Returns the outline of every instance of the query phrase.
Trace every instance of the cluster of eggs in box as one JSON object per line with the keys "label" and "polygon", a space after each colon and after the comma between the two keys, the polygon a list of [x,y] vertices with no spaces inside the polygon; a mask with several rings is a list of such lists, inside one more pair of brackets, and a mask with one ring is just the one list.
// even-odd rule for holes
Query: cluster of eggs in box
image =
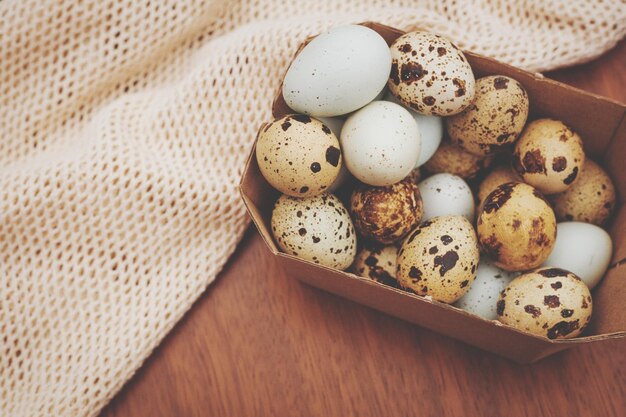
{"label": "cluster of eggs in box", "polygon": [[281,194],[272,211],[271,228],[277,244],[285,252],[328,267],[351,271],[358,275],[441,302],[451,304],[482,317],[553,339],[578,336],[589,322],[592,310],[591,288],[601,279],[608,265],[613,247],[609,236],[600,226],[608,220],[615,202],[615,189],[606,171],[585,156],[580,136],[560,121],[542,118],[527,122],[530,101],[524,86],[508,76],[494,75],[476,79],[464,54],[446,38],[423,32],[411,32],[400,37],[389,47],[377,32],[362,26],[343,26],[318,36],[298,53],[283,81],[283,97],[294,113],[261,127],[255,151],[261,173]]}

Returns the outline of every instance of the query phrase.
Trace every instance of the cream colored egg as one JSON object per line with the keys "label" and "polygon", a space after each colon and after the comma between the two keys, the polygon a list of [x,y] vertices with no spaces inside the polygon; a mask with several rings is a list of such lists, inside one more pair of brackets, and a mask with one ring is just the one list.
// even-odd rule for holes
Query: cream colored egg
{"label": "cream colored egg", "polygon": [[574,183],[584,164],[585,158],[581,137],[560,121],[549,119],[540,119],[529,123],[515,145],[512,160],[513,167],[525,182],[535,187],[544,194],[553,194],[563,192]]}
{"label": "cream colored egg", "polygon": [[355,231],[347,210],[338,198],[331,194],[326,193],[318,196],[306,198],[296,198],[284,195],[278,199],[272,212],[271,225],[273,235],[280,248],[287,253],[322,265],[343,270],[349,267],[353,263],[357,248]]}
{"label": "cream colored egg", "polygon": [[502,291],[497,306],[498,321],[524,331],[552,339],[572,338],[581,334],[591,319],[592,309],[592,298],[588,288],[577,276],[570,272],[559,268],[546,267],[522,275],[515,279]]}
{"label": "cream colored egg", "polygon": [[462,52],[450,41],[438,35],[425,32],[411,32],[397,38],[390,47],[392,62],[391,73],[388,85],[390,92],[406,105],[420,113],[444,116],[448,116],[459,113],[471,103],[474,97],[475,81],[471,66]]}
{"label": "cream colored egg", "polygon": [[517,81],[509,77],[498,75],[494,75],[481,78],[476,81],[476,88],[475,99],[463,112],[446,119],[447,132],[453,143],[476,155],[482,155],[491,154],[500,150],[513,143],[522,131],[528,117],[529,105],[528,95],[522,85]]}
{"label": "cream colored egg", "polygon": [[390,244],[403,238],[420,222],[423,212],[423,205],[418,186],[410,177],[391,186],[377,187],[362,185],[357,187],[351,195],[351,211],[357,231],[363,236],[384,244]]}
{"label": "cream colored egg", "polygon": [[614,185],[608,173],[596,163],[588,158],[585,162],[577,180],[565,192],[550,196],[554,205],[554,211],[559,221],[580,221],[600,225],[604,224],[611,215],[615,207],[616,199],[616,194]]}
{"label": "cream colored egg", "polygon": [[494,260],[497,266],[509,271],[519,271],[528,270],[539,266],[547,259],[553,248],[556,238],[556,220],[553,212],[543,196],[534,188],[526,184],[520,183],[506,183],[496,188],[484,201],[479,210],[477,225],[478,238],[483,252]]}
{"label": "cream colored egg", "polygon": [[509,182],[522,182],[520,176],[508,165],[500,165],[491,170],[479,185],[478,194],[478,201],[481,202],[496,188],[500,185]]}
{"label": "cream colored egg", "polygon": [[397,288],[398,284],[395,278],[396,270],[398,249],[395,245],[381,246],[370,246],[362,248],[357,255],[351,270],[357,275],[374,280],[381,283]]}
{"label": "cream colored egg", "polygon": [[479,172],[490,165],[492,161],[492,156],[478,156],[470,153],[458,146],[452,144],[448,141],[444,141],[439,147],[432,157],[424,164],[424,168],[431,173],[449,173],[464,178],[472,178]]}
{"label": "cream colored egg", "polygon": [[298,197],[308,197],[318,195],[324,192],[332,185],[339,174],[342,163],[342,158],[338,139],[327,126],[315,119],[305,115],[289,115],[264,126],[260,131],[256,146],[256,156],[260,171],[267,181],[275,188],[285,194]]}
{"label": "cream colored egg", "polygon": [[423,223],[406,237],[398,254],[397,279],[401,287],[414,292],[419,295],[430,296],[435,300],[447,303],[453,303],[468,291],[476,275],[476,271],[479,261],[479,251],[475,233],[471,223],[463,216],[443,216],[434,218]]}

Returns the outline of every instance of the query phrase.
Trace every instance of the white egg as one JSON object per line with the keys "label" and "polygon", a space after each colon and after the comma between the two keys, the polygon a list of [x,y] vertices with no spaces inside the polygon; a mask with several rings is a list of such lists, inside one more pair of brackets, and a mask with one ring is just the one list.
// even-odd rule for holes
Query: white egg
{"label": "white egg", "polygon": [[346,121],[341,131],[340,144],[346,166],[352,175],[366,184],[377,186],[384,186],[393,184],[405,178],[413,169],[418,159],[420,147],[420,134],[417,124],[409,112],[401,106],[394,103],[383,101],[374,101],[351,115]]}
{"label": "white egg", "polygon": [[461,177],[447,173],[434,174],[418,184],[423,201],[424,211],[422,218],[422,222],[438,216],[449,215],[461,215],[467,218],[471,222],[473,222],[475,206],[472,192],[468,184]]}
{"label": "white egg", "polygon": [[305,46],[295,58],[286,74],[283,84],[283,96],[288,106],[297,112],[317,116],[337,116],[357,110],[373,100],[386,85],[391,70],[391,55],[388,45],[378,33],[364,26],[356,25],[348,25],[334,28],[318,36]]}
{"label": "white egg", "polygon": [[396,103],[404,106],[412,115],[418,124],[421,137],[421,148],[420,153],[416,167],[422,166],[424,164],[433,156],[441,143],[443,137],[444,131],[443,121],[442,117],[430,115],[421,114],[405,106],[392,94],[388,92],[385,96],[384,100]]}
{"label": "white egg", "polygon": [[493,320],[497,319],[496,307],[500,292],[520,273],[514,272],[509,272],[501,269],[494,265],[492,261],[486,257],[481,257],[476,273],[476,277],[469,290],[464,296],[455,303],[456,306],[464,310],[489,320]]}
{"label": "white egg", "polygon": [[602,278],[609,265],[612,254],[612,241],[608,233],[603,229],[593,224],[580,222],[562,222],[557,224],[557,236],[555,245],[550,255],[543,265],[560,268],[574,273],[591,289],[595,287]]}

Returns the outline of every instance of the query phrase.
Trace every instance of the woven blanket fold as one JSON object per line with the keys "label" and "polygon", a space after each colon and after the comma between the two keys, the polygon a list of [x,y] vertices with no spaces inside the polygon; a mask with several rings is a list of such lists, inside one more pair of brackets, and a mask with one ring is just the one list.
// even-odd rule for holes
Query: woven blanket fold
{"label": "woven blanket fold", "polygon": [[626,5],[625,1],[505,0],[342,1],[318,0],[283,2],[277,0],[237,1],[24,0],[0,2],[0,416],[96,416],[221,270],[249,223],[235,186],[259,124],[270,119],[271,102],[281,77],[301,40],[332,26],[372,20],[407,30],[418,27],[445,35],[464,48],[537,72],[591,60],[613,46],[626,34]]}

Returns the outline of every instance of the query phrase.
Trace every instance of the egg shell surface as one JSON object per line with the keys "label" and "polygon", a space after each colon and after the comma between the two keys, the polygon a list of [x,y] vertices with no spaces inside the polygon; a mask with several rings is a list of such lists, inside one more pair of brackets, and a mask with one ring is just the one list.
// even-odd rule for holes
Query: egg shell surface
{"label": "egg shell surface", "polygon": [[463,112],[446,119],[446,129],[453,143],[476,155],[484,155],[494,153],[513,143],[522,131],[527,119],[529,110],[529,100],[526,91],[518,81],[509,77],[498,75],[494,75],[477,79],[476,84],[476,91],[474,100]]}
{"label": "egg shell surface", "polygon": [[[421,114],[408,107],[404,107],[411,113],[418,125],[421,139],[421,145],[420,154],[416,166],[419,167],[425,164],[434,154],[440,145],[443,138],[444,127],[443,124],[443,118],[439,116]],[[385,96],[384,100],[396,103],[404,106],[405,105],[392,94],[388,92]]]}
{"label": "egg shell surface", "polygon": [[561,268],[573,272],[591,289],[597,285],[605,274],[611,260],[612,252],[612,241],[610,236],[604,229],[592,224],[580,222],[563,222],[557,224],[557,236],[555,246],[548,259],[544,262],[544,266],[551,266]]}
{"label": "egg shell surface", "polygon": [[490,165],[492,161],[492,156],[478,156],[473,154],[458,146],[453,144],[448,141],[444,141],[438,148],[434,155],[424,164],[424,168],[428,171],[434,173],[438,173],[447,172],[465,178],[472,178],[482,170]]}
{"label": "egg shell surface", "polygon": [[508,165],[501,165],[492,169],[485,177],[479,185],[478,194],[478,201],[481,202],[496,188],[500,185],[510,182],[522,182],[521,177]]}
{"label": "egg shell surface", "polygon": [[355,259],[352,269],[354,273],[362,277],[368,278],[386,285],[398,288],[399,286],[395,278],[396,270],[398,249],[395,245],[379,246],[375,246],[369,245],[360,250]]}
{"label": "egg shell surface", "polygon": [[346,166],[352,175],[362,182],[370,185],[381,186],[390,185],[402,180],[410,173],[415,166],[419,156],[420,148],[420,133],[416,122],[409,112],[401,106],[394,103],[383,101],[374,101],[353,114],[347,119],[342,129],[340,141],[343,156]]}
{"label": "egg shell surface", "polygon": [[559,268],[546,267],[522,275],[513,280],[502,292],[497,305],[498,321],[524,331],[552,339],[572,338],[580,335],[591,319],[592,309],[592,298],[588,288],[577,276],[570,272]]}
{"label": "egg shell surface", "polygon": [[414,292],[419,295],[430,296],[435,300],[447,303],[453,303],[466,293],[474,280],[479,260],[479,251],[474,230],[470,222],[462,216],[443,216],[434,218],[423,223],[409,234],[398,253],[398,261],[396,277],[401,287]]}
{"label": "egg shell surface", "polygon": [[372,29],[359,25],[347,25],[333,28],[315,38],[301,50],[292,63],[285,76],[282,89],[283,96],[288,106],[296,112],[317,116],[336,116],[352,112],[371,102],[384,88],[390,72],[391,58],[388,46],[384,39]]}
{"label": "egg shell surface", "polygon": [[578,221],[602,225],[609,219],[615,207],[616,199],[615,187],[608,173],[594,161],[586,159],[578,178],[569,188],[562,193],[556,194],[551,196],[557,220],[564,221]]}
{"label": "egg shell surface", "polygon": [[553,211],[543,196],[534,188],[524,183],[506,183],[496,188],[485,200],[480,206],[477,222],[477,232],[482,252],[492,258],[497,266],[509,271],[521,271],[535,268],[542,264],[548,257],[553,249],[556,238],[556,221]]}
{"label": "egg shell surface", "polygon": [[475,81],[471,67],[463,53],[453,43],[441,36],[425,32],[409,32],[395,40],[390,48],[392,61],[391,70],[388,86],[390,92],[406,105],[420,113],[433,115],[448,116],[462,112],[474,99]]}
{"label": "egg shell surface", "polygon": [[455,175],[446,173],[439,173],[431,176],[425,179],[418,184],[423,203],[423,210],[422,221],[426,221],[438,216],[455,215],[465,216],[469,221],[473,221],[475,208],[474,198],[470,187],[463,179]]}
{"label": "egg shell surface", "polygon": [[352,193],[350,210],[357,230],[361,235],[384,244],[390,244],[403,238],[420,222],[423,211],[422,199],[417,185],[410,177],[389,186],[377,187],[362,185],[357,187]]}
{"label": "egg shell surface", "polygon": [[506,271],[497,267],[489,258],[482,256],[477,269],[475,280],[470,287],[468,292],[459,299],[455,304],[459,308],[488,320],[497,320],[496,306],[500,293],[518,273]]}
{"label": "egg shell surface", "polygon": [[272,213],[271,226],[273,235],[280,248],[287,253],[322,265],[343,270],[347,268],[353,263],[357,249],[356,235],[352,221],[346,209],[338,198],[331,194],[327,193],[318,196],[306,198],[298,198],[282,195],[276,202]]}
{"label": "egg shell surface", "polygon": [[329,128],[319,121],[306,115],[289,115],[264,126],[260,131],[256,146],[256,157],[261,173],[273,187],[285,194],[300,197],[307,197],[321,194],[326,191],[334,182],[339,174],[342,163],[342,158],[338,139]]}
{"label": "egg shell surface", "polygon": [[581,137],[560,121],[549,119],[538,119],[529,123],[515,144],[512,159],[512,166],[525,182],[533,186],[546,195],[563,192],[575,182],[585,162],[585,155]]}

